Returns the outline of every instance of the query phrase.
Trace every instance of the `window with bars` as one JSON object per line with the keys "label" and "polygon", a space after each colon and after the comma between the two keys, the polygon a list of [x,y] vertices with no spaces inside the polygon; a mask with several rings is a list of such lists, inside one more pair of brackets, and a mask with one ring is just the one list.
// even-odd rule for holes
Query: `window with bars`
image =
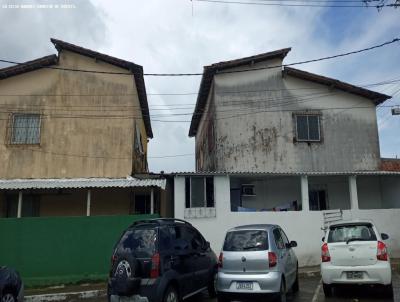
{"label": "window with bars", "polygon": [[321,141],[321,136],[320,115],[318,114],[295,114],[296,134],[296,140],[302,142],[300,141],[309,142],[317,142]]}
{"label": "window with bars", "polygon": [[10,144],[40,144],[40,130],[41,120],[39,114],[22,114],[18,113],[12,115],[11,127]]}

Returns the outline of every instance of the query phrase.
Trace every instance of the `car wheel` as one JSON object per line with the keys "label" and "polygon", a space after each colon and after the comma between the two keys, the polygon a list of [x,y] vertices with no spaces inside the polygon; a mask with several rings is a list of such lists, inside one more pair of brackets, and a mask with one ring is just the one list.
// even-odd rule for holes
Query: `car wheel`
{"label": "car wheel", "polygon": [[299,290],[299,282],[298,273],[298,269],[296,272],[296,278],[294,282],[292,287],[292,291],[293,293],[297,293]]}
{"label": "car wheel", "polygon": [[283,279],[281,281],[279,296],[278,299],[279,302],[286,302],[286,289],[285,280]]}
{"label": "car wheel", "polygon": [[217,273],[214,273],[212,278],[209,282],[208,287],[208,293],[210,298],[215,298],[217,295]]}
{"label": "car wheel", "polygon": [[179,298],[177,290],[172,286],[169,286],[167,290],[165,291],[163,299],[163,302],[179,302]]}
{"label": "car wheel", "polygon": [[230,302],[230,298],[229,300],[227,297],[217,293],[217,302]]}
{"label": "car wheel", "polygon": [[386,285],[384,288],[384,294],[385,298],[390,299],[394,298],[393,297],[393,288],[391,283],[390,285]]}
{"label": "car wheel", "polygon": [[325,297],[331,297],[332,295],[332,285],[330,285],[323,283],[323,290]]}
{"label": "car wheel", "polygon": [[1,302],[16,302],[17,300],[14,294],[10,292],[5,292],[7,293],[4,293],[1,299]]}

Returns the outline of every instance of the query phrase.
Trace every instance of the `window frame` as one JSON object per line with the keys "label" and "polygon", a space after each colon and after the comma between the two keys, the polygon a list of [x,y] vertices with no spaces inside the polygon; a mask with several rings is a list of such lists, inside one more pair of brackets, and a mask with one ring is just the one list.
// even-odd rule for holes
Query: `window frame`
{"label": "window frame", "polygon": [[[319,143],[323,142],[322,129],[321,116],[323,115],[319,112],[294,112],[293,115],[294,121],[294,125],[295,141],[298,142],[315,143]],[[302,116],[307,118],[307,139],[305,139],[299,138],[298,127],[298,116]],[[320,139],[310,139],[310,134],[309,117],[317,117],[318,125],[318,138]]]}
{"label": "window frame", "polygon": [[[185,209],[200,208],[215,208],[215,186],[214,177],[212,176],[187,176],[189,177],[185,177]],[[201,178],[203,181],[203,206],[199,207],[193,207],[192,200],[192,179],[194,178]],[[207,179],[212,179],[212,196],[213,194],[212,205],[214,206],[208,206],[208,204],[212,202],[208,200],[207,195]],[[187,188],[188,183],[189,184],[189,188]]]}
{"label": "window frame", "polygon": [[[275,244],[277,249],[281,250],[286,248],[285,245],[282,235],[282,233],[281,233],[279,228],[274,228],[272,232],[274,237]],[[278,239],[280,238],[283,241],[282,242],[283,246],[281,248],[280,245],[278,243],[279,240]],[[279,238],[278,238],[277,238],[277,234],[279,237]]]}
{"label": "window frame", "polygon": [[[29,113],[23,112],[14,112],[10,114],[8,137],[7,141],[9,145],[14,146],[40,146],[41,142],[41,138],[42,130],[41,132],[42,124],[42,116],[40,113],[30,112]],[[27,140],[28,136],[26,137],[25,138],[25,142],[14,142],[14,132],[15,128],[14,126],[15,120],[17,116],[23,117],[27,117],[31,116],[38,117],[38,128],[37,126],[38,131],[37,142],[32,143],[28,143]]]}

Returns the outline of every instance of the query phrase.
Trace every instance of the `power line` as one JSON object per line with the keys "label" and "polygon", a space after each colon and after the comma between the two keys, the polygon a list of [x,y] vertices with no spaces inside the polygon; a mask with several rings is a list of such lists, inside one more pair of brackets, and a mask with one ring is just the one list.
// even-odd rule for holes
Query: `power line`
{"label": "power line", "polygon": [[[348,52],[336,55],[328,56],[320,58],[285,64],[257,68],[240,70],[234,71],[221,71],[217,74],[233,73],[237,73],[249,71],[262,70],[270,69],[279,68],[304,64],[332,59],[346,56],[363,52],[383,47],[400,41],[400,38],[394,38],[393,40],[389,41],[363,49]],[[76,69],[68,68],[46,66],[42,68],[61,70],[66,71],[80,72],[89,73],[95,73],[115,75],[127,75],[132,76],[132,73],[110,72],[91,70]],[[162,77],[169,76],[173,77],[184,76],[202,76],[204,73],[144,73],[143,76],[158,76]],[[0,58],[0,62],[10,63],[19,65],[24,63],[15,62],[1,59]],[[197,1],[218,1],[216,0],[194,0]]]}
{"label": "power line", "polygon": [[[228,4],[251,5],[264,6],[268,6],[291,7],[302,7],[325,8],[373,8],[380,9],[384,7],[396,7],[398,4],[386,4],[370,5],[363,1],[366,4],[362,5],[353,5],[355,4],[347,5],[340,5],[324,4],[326,5],[318,4],[305,4],[305,1],[292,1],[294,2],[299,2],[295,4],[289,3],[279,3],[278,0],[274,3],[270,3],[254,2],[258,0],[247,1],[249,2],[243,1],[239,1],[217,0],[195,0],[193,1],[202,2],[217,3]],[[328,3],[333,2],[337,2],[335,1],[321,1]],[[313,1],[318,3],[320,1]],[[350,2],[349,0],[345,2]]]}
{"label": "power line", "polygon": [[[103,156],[78,154],[64,153],[55,152],[36,149],[31,149],[27,148],[29,149],[25,149],[33,152],[37,152],[42,153],[49,154],[57,156],[72,157],[84,158],[101,159],[105,159],[110,160],[108,159],[115,160],[130,160],[134,157],[123,157]],[[170,158],[183,157],[195,155],[192,153],[189,154],[178,154],[172,155],[158,156],[154,156],[146,157],[149,159],[157,159]]]}
{"label": "power line", "polygon": [[[32,110],[39,110],[69,112],[120,112],[130,108],[135,109],[141,109],[141,105],[107,105],[103,104],[81,105],[77,104],[61,105],[37,104],[28,104],[18,105],[10,103],[0,103],[0,107],[10,111],[9,114],[13,110],[21,111]],[[229,100],[230,104],[240,103],[240,105],[247,105],[251,103],[270,101],[277,101],[289,99],[297,99],[293,102],[296,103],[300,98],[322,94],[321,93],[293,96],[273,97],[260,99],[240,100]],[[232,91],[219,91],[215,93],[218,95],[222,95],[227,94],[231,95],[236,94],[250,93],[273,92],[307,90],[319,90],[321,87],[302,87],[304,88],[271,89],[254,90]],[[179,104],[156,104],[149,107],[153,111],[163,111],[180,110],[193,109],[195,104],[196,103],[181,103]],[[363,87],[389,85],[398,85],[400,78],[396,78],[374,83],[359,86]],[[6,95],[2,94],[0,97],[25,96],[27,97],[46,96],[54,97],[71,96],[73,95],[56,94],[42,95]],[[83,94],[83,95],[75,94],[72,96],[103,96],[100,94],[91,95]],[[166,108],[152,108],[156,106],[159,107],[168,107]],[[278,103],[278,105],[282,105],[284,103]],[[188,113],[185,115],[192,114],[193,113]],[[117,93],[116,96],[120,96]]]}

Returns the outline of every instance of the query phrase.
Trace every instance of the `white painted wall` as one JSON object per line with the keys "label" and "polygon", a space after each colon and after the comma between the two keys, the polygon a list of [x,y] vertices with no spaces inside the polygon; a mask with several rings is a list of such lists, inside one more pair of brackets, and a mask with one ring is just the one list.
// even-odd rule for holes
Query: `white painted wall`
{"label": "white painted wall", "polygon": [[241,184],[253,184],[256,196],[242,196],[242,206],[247,208],[264,209],[271,209],[275,207],[295,201],[297,201],[300,206],[301,202],[300,176],[293,176],[291,177],[282,177],[260,178],[256,178],[254,177],[250,178],[230,177],[231,184],[231,188],[241,189]]}
{"label": "white painted wall", "polygon": [[[320,229],[323,225],[323,217],[322,212],[314,211],[307,212],[303,211],[277,212],[230,212],[230,183],[229,176],[215,176],[214,179],[216,210],[216,217],[210,218],[202,218],[186,219],[196,227],[211,244],[212,249],[218,254],[221,249],[225,234],[228,229],[238,225],[265,223],[279,224],[284,229],[290,240],[294,240],[298,242],[298,247],[294,250],[299,259],[299,266],[319,265],[320,261],[320,252],[321,240],[325,233]],[[400,209],[391,209],[389,210],[344,210],[344,216],[346,219],[355,218],[361,218],[372,219],[376,224],[380,231],[387,233],[391,237],[388,242],[389,246],[389,250],[392,257],[400,257]],[[185,180],[184,176],[176,176],[174,184],[175,188],[175,217],[185,219],[184,212],[185,208]]]}

